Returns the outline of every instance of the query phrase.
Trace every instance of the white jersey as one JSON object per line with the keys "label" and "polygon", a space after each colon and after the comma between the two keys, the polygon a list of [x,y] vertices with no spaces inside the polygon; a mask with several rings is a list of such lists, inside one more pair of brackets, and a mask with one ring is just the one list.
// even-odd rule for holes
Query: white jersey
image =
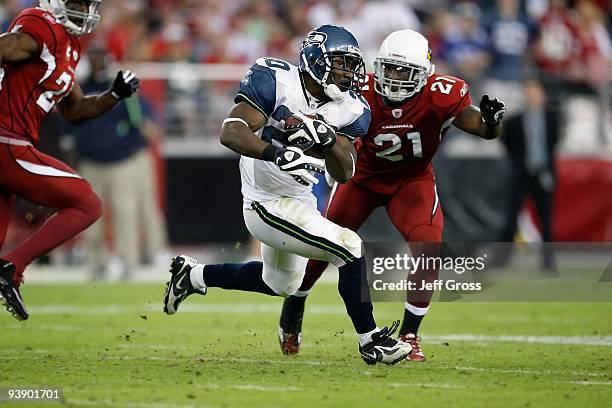
{"label": "white jersey", "polygon": [[[288,145],[287,136],[284,132],[284,120],[296,113],[312,115],[318,114],[328,123],[338,129],[337,133],[353,139],[365,135],[369,126],[370,118],[370,110],[366,100],[352,92],[345,92],[343,101],[331,101],[320,104],[309,95],[304,87],[297,67],[279,59],[269,58],[260,58],[249,70],[241,82],[239,92],[235,99],[236,103],[243,101],[249,104],[264,114],[267,120],[264,126],[257,134],[261,139],[279,146]],[[302,185],[272,162],[242,156],[240,160],[242,191],[246,208],[253,202],[264,202],[285,197],[290,197],[312,201],[312,187]]]}

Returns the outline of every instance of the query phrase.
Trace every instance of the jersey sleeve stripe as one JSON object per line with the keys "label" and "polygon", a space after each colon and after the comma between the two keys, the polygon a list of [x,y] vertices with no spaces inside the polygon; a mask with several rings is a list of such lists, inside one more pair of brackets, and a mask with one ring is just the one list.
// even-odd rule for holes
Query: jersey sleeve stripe
{"label": "jersey sleeve stripe", "polygon": [[237,100],[243,100],[250,105],[255,108],[259,111],[264,115],[267,120],[268,118],[268,114],[260,107],[254,102],[245,95],[243,93],[239,93],[235,96]]}

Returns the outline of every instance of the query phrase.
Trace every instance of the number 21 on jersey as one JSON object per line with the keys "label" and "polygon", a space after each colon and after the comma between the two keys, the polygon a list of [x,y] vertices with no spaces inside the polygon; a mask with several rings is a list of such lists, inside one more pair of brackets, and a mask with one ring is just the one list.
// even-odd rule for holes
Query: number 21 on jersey
{"label": "number 21 on jersey", "polygon": [[438,91],[442,93],[442,94],[449,95],[451,92],[453,85],[457,82],[454,79],[442,76],[439,76],[436,81],[432,84],[431,89],[432,92]]}
{"label": "number 21 on jersey", "polygon": [[[382,158],[392,161],[402,161],[405,155],[399,154],[393,154],[402,148],[402,139],[398,134],[379,134],[373,139],[376,145],[382,147],[385,142],[391,142],[391,144],[388,148],[376,153],[376,156]],[[407,140],[411,141],[412,145],[413,157],[422,158],[422,144],[420,132],[410,132],[405,135]]]}
{"label": "number 21 on jersey", "polygon": [[68,89],[72,81],[72,77],[66,72],[65,72],[56,80],[56,84],[62,86],[62,88],[58,90],[50,90],[42,93],[37,100],[37,104],[47,113],[51,111],[56,102],[56,97],[63,98],[64,94]]}

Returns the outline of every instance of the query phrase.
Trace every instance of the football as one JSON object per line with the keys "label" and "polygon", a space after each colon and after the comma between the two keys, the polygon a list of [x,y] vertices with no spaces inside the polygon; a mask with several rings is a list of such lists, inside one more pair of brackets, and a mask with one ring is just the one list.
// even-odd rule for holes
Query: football
{"label": "football", "polygon": [[[285,126],[284,124],[285,131],[289,136],[299,130],[299,126],[303,121],[298,117],[293,115],[285,119]],[[324,151],[321,146],[311,145],[310,147],[304,148],[304,153],[309,156],[314,157],[321,159],[324,159]],[[302,148],[306,146],[311,143],[304,141],[296,140],[290,145],[295,146]],[[315,120],[316,116],[314,115],[304,115]]]}

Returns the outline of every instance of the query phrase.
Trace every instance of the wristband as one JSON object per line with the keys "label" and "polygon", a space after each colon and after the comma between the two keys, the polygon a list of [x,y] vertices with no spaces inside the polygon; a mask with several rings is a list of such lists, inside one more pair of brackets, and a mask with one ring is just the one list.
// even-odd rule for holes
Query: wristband
{"label": "wristband", "polygon": [[278,147],[273,145],[274,144],[269,144],[263,151],[261,156],[263,160],[270,161],[274,161],[274,160],[279,149]]}

